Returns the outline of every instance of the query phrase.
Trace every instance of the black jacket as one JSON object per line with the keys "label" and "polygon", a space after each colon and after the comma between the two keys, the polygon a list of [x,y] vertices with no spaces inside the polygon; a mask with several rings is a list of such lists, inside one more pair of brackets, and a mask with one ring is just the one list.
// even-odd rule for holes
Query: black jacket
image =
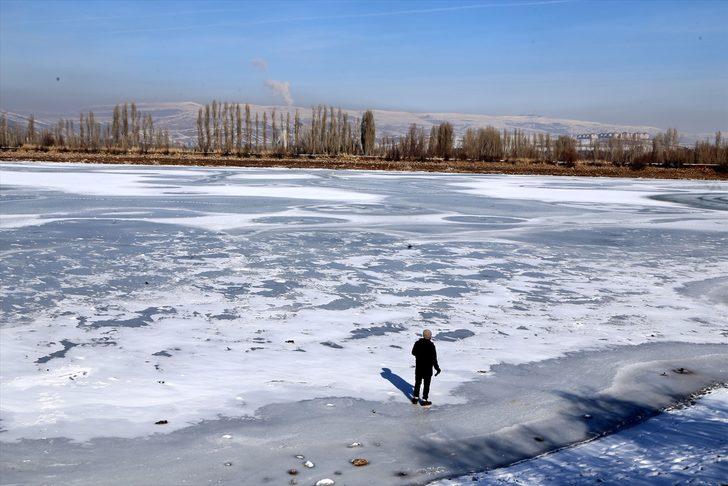
{"label": "black jacket", "polygon": [[412,351],[412,355],[416,357],[416,375],[425,376],[432,376],[433,372],[433,368],[439,372],[440,368],[437,361],[436,347],[432,341],[421,337],[414,345]]}

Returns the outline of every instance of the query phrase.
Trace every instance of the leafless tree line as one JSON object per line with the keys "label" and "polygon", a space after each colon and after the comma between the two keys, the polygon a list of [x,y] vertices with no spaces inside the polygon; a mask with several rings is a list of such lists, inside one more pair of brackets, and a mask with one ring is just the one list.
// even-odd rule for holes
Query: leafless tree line
{"label": "leafless tree line", "polygon": [[[361,155],[385,158],[389,160],[464,160],[488,162],[508,160],[525,160],[573,164],[579,160],[609,163],[637,168],[652,164],[675,167],[691,164],[710,164],[728,170],[728,145],[719,131],[712,140],[699,141],[692,147],[681,146],[677,129],[670,129],[649,141],[614,138],[606,140],[595,139],[586,146],[579,145],[574,138],[564,135],[556,137],[543,133],[529,134],[521,130],[499,130],[493,127],[467,128],[458,141],[452,123],[443,122],[428,129],[412,124],[403,136],[383,136],[378,141],[373,111],[366,111],[361,119],[334,107],[320,105],[312,108],[310,118],[304,122],[297,109],[294,114],[273,110],[253,114],[249,105],[214,101],[200,108],[197,115],[197,144],[187,148],[205,154],[234,155],[240,156]],[[28,147],[44,150],[53,147],[62,150],[121,152],[168,152],[173,145],[166,130],[155,129],[151,114],[141,112],[133,102],[115,106],[110,123],[98,123],[93,112],[81,113],[78,120],[61,119],[54,126],[39,128],[32,114],[25,125],[10,122],[4,114],[0,118],[0,148]]]}
{"label": "leafless tree line", "polygon": [[241,155],[264,154],[283,155],[316,154],[333,155],[366,153],[366,148],[373,151],[375,131],[372,112],[365,113],[363,122],[338,108],[320,105],[312,108],[311,118],[307,123],[303,123],[298,109],[291,120],[291,112],[277,112],[275,108],[268,112],[264,111],[261,117],[257,111],[253,118],[249,104],[225,103],[214,101],[197,110],[197,142],[195,149],[203,154]]}
{"label": "leafless tree line", "polygon": [[428,136],[423,128],[413,123],[403,137],[383,137],[380,150],[383,156],[390,160],[413,160],[442,159],[446,161],[450,159],[493,162],[509,159],[525,159],[545,161],[556,160],[556,159],[574,163],[578,157],[575,139],[563,136],[553,140],[549,134],[529,135],[520,130],[500,131],[493,127],[477,128],[467,128],[457,145],[453,127],[448,121],[432,127]]}
{"label": "leafless tree line", "polygon": [[651,141],[614,138],[603,141],[595,140],[587,146],[579,146],[575,138],[564,135],[554,137],[545,133],[529,134],[519,129],[498,131],[495,127],[467,128],[457,145],[454,138],[452,124],[445,122],[430,128],[429,137],[423,128],[414,124],[410,126],[406,134],[400,137],[383,137],[379,149],[379,154],[389,160],[402,160],[451,159],[489,162],[500,161],[526,160],[538,162],[559,162],[569,165],[579,160],[610,163],[615,165],[640,168],[650,164],[671,167],[679,167],[691,164],[709,164],[728,169],[728,145],[719,131],[713,140],[698,141],[694,147],[686,147],[679,144],[679,135],[676,129],[669,129],[664,133],[656,135]]}
{"label": "leafless tree line", "polygon": [[33,114],[28,118],[26,128],[17,123],[11,124],[4,113],[0,118],[0,147],[27,147],[45,150],[52,148],[77,151],[96,152],[102,151],[123,153],[131,151],[146,153],[152,150],[165,152],[169,152],[172,143],[168,131],[155,129],[151,114],[145,114],[138,110],[135,103],[114,106],[111,123],[103,124],[97,121],[93,112],[81,113],[77,122],[70,119],[59,119],[53,126],[38,128]]}

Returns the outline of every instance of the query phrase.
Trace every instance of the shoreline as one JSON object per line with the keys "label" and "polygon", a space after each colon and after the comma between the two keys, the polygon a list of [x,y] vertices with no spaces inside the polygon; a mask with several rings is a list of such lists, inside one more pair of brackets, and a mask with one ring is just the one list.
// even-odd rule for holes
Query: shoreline
{"label": "shoreline", "polygon": [[[696,405],[697,401],[718,390],[724,389],[728,390],[728,381],[717,381],[686,395],[676,397],[674,402],[666,406],[657,409],[654,414],[638,415],[621,423],[615,428],[611,430],[606,430],[584,440],[572,443],[543,453],[532,457],[525,458],[509,464],[497,468],[478,471],[474,472],[480,474],[505,469],[535,460],[553,455],[563,451],[571,449],[603,439],[640,425],[650,420],[669,412],[688,409]],[[438,483],[443,480],[454,479],[465,477],[459,475],[443,478],[433,481],[433,484]]]}
{"label": "shoreline", "polygon": [[579,160],[573,168],[562,165],[521,160],[504,162],[442,161],[437,160],[419,161],[388,161],[379,158],[358,156],[330,157],[315,157],[303,156],[295,158],[219,156],[208,156],[190,153],[154,154],[119,154],[72,152],[60,152],[0,151],[0,162],[44,162],[118,164],[161,166],[184,166],[217,167],[353,170],[400,172],[417,172],[463,174],[490,174],[591,177],[681,180],[728,180],[728,172],[718,172],[714,168],[701,166],[695,167],[671,168],[649,166],[639,170],[604,164],[594,164]]}
{"label": "shoreline", "polygon": [[[467,483],[476,485],[509,483],[514,480],[518,481],[529,480],[528,474],[532,471],[538,478],[539,474],[552,475],[556,468],[563,468],[574,460],[573,456],[588,464],[591,457],[579,455],[595,447],[605,448],[608,441],[619,441],[621,437],[631,434],[633,436],[643,434],[645,427],[655,427],[656,423],[675,413],[689,413],[696,408],[702,406],[702,401],[720,392],[728,394],[728,382],[718,382],[680,399],[674,404],[663,408],[656,414],[626,425],[617,430],[560,448],[498,468],[475,472],[470,474],[445,478],[434,481],[427,486],[457,486]],[[610,467],[603,464],[592,464],[592,469],[586,471],[588,477],[593,479],[611,471]],[[635,451],[620,450],[615,453],[610,454],[611,458],[629,463]],[[658,468],[666,466],[657,460],[656,471],[660,474],[669,474],[674,471]],[[632,470],[626,474],[643,474],[644,471]],[[682,432],[671,431],[674,435]],[[679,457],[681,463],[685,457]]]}

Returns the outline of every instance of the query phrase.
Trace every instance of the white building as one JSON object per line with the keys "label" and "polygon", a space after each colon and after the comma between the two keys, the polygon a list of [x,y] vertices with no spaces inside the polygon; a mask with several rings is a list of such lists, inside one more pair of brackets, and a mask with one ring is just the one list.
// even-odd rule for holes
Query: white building
{"label": "white building", "polygon": [[603,148],[607,148],[611,140],[619,140],[625,148],[633,146],[641,146],[646,149],[651,148],[651,138],[649,134],[644,132],[603,132],[599,133],[595,133],[579,134],[575,136],[579,149],[586,150],[591,150],[594,146],[598,145]]}

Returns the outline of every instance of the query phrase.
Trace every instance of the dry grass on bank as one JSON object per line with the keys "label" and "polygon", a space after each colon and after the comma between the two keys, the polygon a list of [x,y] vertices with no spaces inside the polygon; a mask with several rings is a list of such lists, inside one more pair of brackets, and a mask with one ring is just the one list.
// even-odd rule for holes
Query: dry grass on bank
{"label": "dry grass on bank", "polygon": [[728,173],[716,171],[713,167],[694,167],[672,168],[649,166],[638,170],[627,167],[619,167],[607,163],[579,161],[572,167],[550,163],[544,163],[527,160],[519,160],[503,162],[480,162],[453,160],[401,161],[387,161],[380,158],[348,155],[335,157],[317,156],[285,157],[263,156],[248,157],[208,155],[180,151],[167,154],[157,153],[140,154],[136,153],[120,154],[21,150],[0,151],[0,161],[27,161],[159,165],[300,168],[367,170],[503,174],[576,176],[676,179],[728,180]]}

